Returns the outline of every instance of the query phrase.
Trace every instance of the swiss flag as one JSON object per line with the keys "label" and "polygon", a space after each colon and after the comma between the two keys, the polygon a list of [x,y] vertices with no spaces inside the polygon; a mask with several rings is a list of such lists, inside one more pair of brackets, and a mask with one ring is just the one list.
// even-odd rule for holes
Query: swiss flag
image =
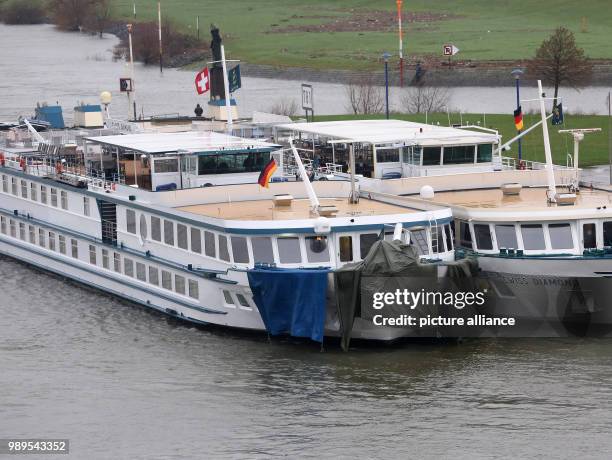
{"label": "swiss flag", "polygon": [[207,67],[206,67],[196,75],[195,80],[195,84],[198,95],[201,95],[209,91],[210,87],[209,75],[209,71]]}

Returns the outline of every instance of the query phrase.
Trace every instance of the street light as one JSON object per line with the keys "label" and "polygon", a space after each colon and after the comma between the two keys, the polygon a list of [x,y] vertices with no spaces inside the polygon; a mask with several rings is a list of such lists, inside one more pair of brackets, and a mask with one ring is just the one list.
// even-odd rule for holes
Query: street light
{"label": "street light", "polygon": [[[517,111],[520,106],[520,79],[524,72],[521,68],[515,68],[510,74],[515,78],[516,84],[516,99]],[[518,157],[519,161],[522,160],[522,146],[521,137],[518,140]]]}
{"label": "street light", "polygon": [[388,61],[391,56],[391,54],[387,52],[386,51],[383,55],[385,70],[385,90],[386,112],[386,119],[389,119],[389,90],[388,69]]}

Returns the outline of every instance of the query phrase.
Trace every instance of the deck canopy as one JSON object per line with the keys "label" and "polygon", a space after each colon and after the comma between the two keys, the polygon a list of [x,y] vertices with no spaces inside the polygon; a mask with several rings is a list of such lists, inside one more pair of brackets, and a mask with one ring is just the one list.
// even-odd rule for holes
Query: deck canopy
{"label": "deck canopy", "polygon": [[279,149],[278,145],[254,139],[247,139],[215,132],[206,132],[188,131],[190,132],[166,133],[146,133],[92,137],[85,138],[86,141],[108,147],[150,155],[165,154],[201,154],[227,152],[269,152]]}
{"label": "deck canopy", "polygon": [[398,120],[351,120],[349,121],[339,121],[304,123],[297,123],[280,125],[279,128],[299,133],[318,136],[320,138],[327,138],[330,143],[359,143],[377,145],[399,144],[424,146],[431,145],[455,145],[468,144],[499,143],[499,134],[441,126]]}

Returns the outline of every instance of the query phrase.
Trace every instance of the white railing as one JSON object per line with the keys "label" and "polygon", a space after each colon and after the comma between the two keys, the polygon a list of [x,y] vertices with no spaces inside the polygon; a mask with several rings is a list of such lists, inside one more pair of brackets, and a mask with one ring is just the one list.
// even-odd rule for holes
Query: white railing
{"label": "white railing", "polygon": [[[519,160],[515,158],[509,157],[502,157],[502,165],[504,169],[521,169],[519,166]],[[522,160],[524,164],[524,169],[541,170],[546,168],[546,163],[529,160]],[[559,165],[553,165],[553,169],[559,169],[564,170],[573,168],[569,166]]]}

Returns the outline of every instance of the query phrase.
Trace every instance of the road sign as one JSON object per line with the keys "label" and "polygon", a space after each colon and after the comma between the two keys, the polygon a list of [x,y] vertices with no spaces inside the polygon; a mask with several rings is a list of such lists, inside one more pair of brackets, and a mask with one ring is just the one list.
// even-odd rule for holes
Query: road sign
{"label": "road sign", "polygon": [[129,92],[133,91],[132,80],[131,78],[120,78],[120,91],[123,92]]}
{"label": "road sign", "polygon": [[446,56],[452,56],[456,55],[459,51],[459,50],[455,45],[451,44],[445,44],[443,47],[443,55]]}
{"label": "road sign", "polygon": [[302,94],[302,108],[305,110],[313,110],[313,90],[312,85],[302,84],[301,88]]}

